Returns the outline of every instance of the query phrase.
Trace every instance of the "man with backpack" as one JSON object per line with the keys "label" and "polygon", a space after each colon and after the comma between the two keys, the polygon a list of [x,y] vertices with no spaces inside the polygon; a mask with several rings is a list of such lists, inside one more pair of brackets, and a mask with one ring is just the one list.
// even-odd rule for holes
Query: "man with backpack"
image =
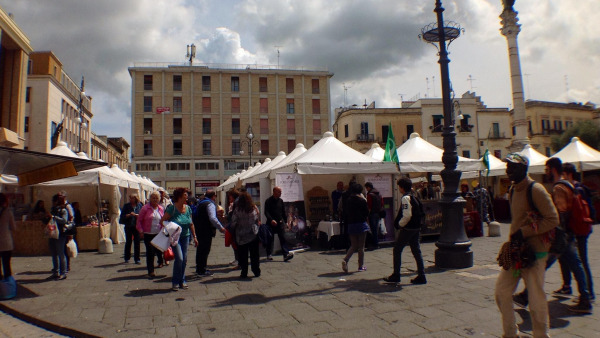
{"label": "man with backpack", "polygon": [[212,238],[215,237],[217,228],[221,233],[225,233],[225,229],[221,224],[217,218],[216,195],[215,191],[211,190],[207,190],[203,199],[199,202],[193,215],[193,222],[196,227],[196,232],[198,239],[198,244],[196,254],[196,274],[203,276],[211,276],[214,274],[209,270],[207,268],[207,262],[212,243]]}
{"label": "man with backpack", "polygon": [[[563,174],[562,161],[558,158],[552,157],[546,161],[546,176],[550,181],[554,183],[552,190],[552,200],[559,215],[560,229],[564,229],[566,233],[566,243],[558,250],[552,250],[546,262],[546,270],[552,266],[554,262],[558,259],[561,264],[568,267],[573,273],[577,282],[580,295],[579,300],[577,304],[569,307],[571,311],[582,313],[591,313],[592,308],[583,266],[575,248],[575,237],[573,232],[573,228],[570,224],[570,219],[573,219],[574,193],[574,188],[565,178]],[[524,291],[514,296],[515,303],[523,306],[527,306],[527,290]],[[553,293],[563,295],[570,295],[572,291],[569,285],[564,285]],[[537,206],[537,209],[541,211],[541,207]]]}
{"label": "man with backpack", "polygon": [[[587,203],[581,203],[583,208],[587,208],[587,212],[589,215],[589,220],[580,220],[573,231],[574,232],[579,256],[582,263],[591,300],[595,300],[595,293],[593,289],[593,283],[592,276],[588,260],[588,255],[587,244],[589,236],[592,231],[592,227],[594,210],[591,204],[591,191],[583,184],[575,180],[577,173],[575,165],[571,163],[565,163],[563,166],[563,174],[566,180],[570,182],[575,188],[575,194],[581,196],[581,199]],[[561,269],[563,280],[563,286],[567,286],[570,290],[571,278],[571,271],[569,267],[561,263]],[[586,210],[582,210],[582,213],[586,213]]]}
{"label": "man with backpack", "polygon": [[372,186],[374,185],[370,182],[365,182],[365,188],[367,192],[367,203],[369,211],[369,215],[368,217],[372,240],[371,243],[371,249],[374,250],[379,248],[379,222],[381,217],[380,214],[383,208],[383,201],[382,197],[377,189]]}
{"label": "man with backpack", "polygon": [[[550,196],[544,187],[530,178],[528,173],[529,159],[517,153],[509,153],[505,159],[507,167],[506,174],[512,182],[512,187],[509,193],[509,200],[512,219],[509,234],[511,268],[500,270],[495,287],[495,299],[502,316],[503,330],[503,337],[518,337],[519,333],[516,323],[512,294],[522,279],[529,290],[530,313],[533,332],[533,337],[548,337],[549,321],[548,306],[544,289],[545,269],[545,264],[550,246],[550,240],[559,222],[557,213]],[[512,264],[513,259],[512,248],[520,249],[525,243],[530,247],[535,256],[528,266],[522,268],[517,264]],[[520,255],[516,254],[514,260],[518,263]]]}
{"label": "man with backpack", "polygon": [[393,251],[393,273],[389,276],[382,279],[386,282],[395,283],[400,283],[401,255],[404,248],[409,245],[416,262],[417,268],[417,276],[410,281],[413,284],[427,284],[425,273],[424,264],[420,248],[420,231],[425,217],[421,201],[411,192],[412,182],[409,177],[403,177],[397,182],[401,195],[402,193],[401,207],[394,221],[394,226],[399,232],[397,236]]}

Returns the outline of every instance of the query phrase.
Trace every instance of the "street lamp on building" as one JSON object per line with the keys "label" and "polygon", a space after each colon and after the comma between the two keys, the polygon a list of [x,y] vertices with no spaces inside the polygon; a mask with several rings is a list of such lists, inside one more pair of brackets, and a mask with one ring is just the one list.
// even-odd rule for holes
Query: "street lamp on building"
{"label": "street lamp on building", "polygon": [[440,236],[436,244],[438,248],[435,253],[435,263],[437,268],[465,268],[473,266],[473,253],[470,249],[471,243],[466,235],[463,218],[463,208],[466,203],[459,193],[458,189],[461,175],[461,171],[457,169],[458,158],[456,141],[454,105],[451,96],[452,91],[450,82],[449,69],[448,65],[450,61],[448,57],[446,42],[448,40],[448,45],[464,31],[457,22],[443,22],[443,8],[440,0],[436,0],[436,6],[434,10],[437,14],[437,22],[428,25],[423,28],[419,38],[435,46],[438,50],[441,77],[444,124],[442,136],[444,152],[442,158],[444,168],[440,173],[444,184],[444,188],[440,202],[442,213],[442,228]]}
{"label": "street lamp on building", "polygon": [[83,104],[83,97],[85,97],[84,84],[84,77],[82,77],[81,86],[79,96],[79,103],[78,108],[79,116],[76,120],[79,126],[78,150],[78,152],[82,152],[82,129],[87,129],[88,125],[85,121],[84,114],[83,109],[84,111]]}
{"label": "street lamp on building", "polygon": [[[258,146],[259,148],[260,144],[258,140],[254,140],[255,134],[254,136],[252,128],[250,125],[246,134],[246,140],[242,140],[240,143],[241,148],[242,147],[247,144],[248,148],[249,156],[250,160],[250,164],[248,165],[252,166],[253,164],[252,160],[253,150],[253,146]],[[240,150],[240,155],[244,156],[244,150]],[[260,147],[257,153],[259,155],[263,154],[262,153],[260,149]]]}

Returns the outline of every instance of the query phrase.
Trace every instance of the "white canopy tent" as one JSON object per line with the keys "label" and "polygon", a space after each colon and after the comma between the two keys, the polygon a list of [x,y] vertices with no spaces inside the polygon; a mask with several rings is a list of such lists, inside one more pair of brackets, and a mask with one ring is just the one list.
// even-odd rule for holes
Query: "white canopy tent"
{"label": "white canopy tent", "polygon": [[364,154],[380,161],[383,161],[385,153],[385,149],[381,148],[381,146],[377,143],[373,143],[371,147],[371,148]]}
{"label": "white canopy tent", "polygon": [[270,171],[268,177],[271,179],[275,179],[275,170],[277,170],[286,166],[291,163],[298,157],[307,151],[307,150],[302,143],[298,143],[293,151],[291,152],[284,158],[278,163],[270,168]]}
{"label": "white canopy tent", "polygon": [[560,158],[563,163],[571,163],[575,165],[579,172],[591,170],[596,170],[600,169],[600,152],[594,149],[583,142],[577,137],[573,137],[568,145],[564,147],[552,156]]}
{"label": "white canopy tent", "polygon": [[[480,174],[482,177],[491,176],[501,176],[506,174],[506,163],[489,153],[489,162],[490,166],[489,173],[487,167],[479,171],[471,171],[463,172],[460,179],[466,179],[479,177]],[[483,157],[479,159],[483,162]]]}
{"label": "white canopy tent", "polygon": [[258,182],[261,178],[265,178],[268,177],[271,168],[272,168],[282,161],[286,156],[285,152],[281,151],[280,151],[278,155],[272,160],[267,163],[266,160],[263,164],[259,170],[245,180],[245,182],[250,183],[254,183]]}
{"label": "white canopy tent", "polygon": [[[428,172],[437,173],[444,169],[444,163],[442,162],[443,150],[437,147],[420,137],[418,133],[412,133],[409,139],[396,149],[400,170],[403,173],[424,173]],[[470,171],[476,171],[484,169],[482,161],[458,156],[457,168],[463,172]]]}
{"label": "white canopy tent", "polygon": [[545,164],[548,159],[549,158],[540,153],[533,148],[528,144],[524,146],[523,150],[518,153],[528,158],[529,164],[528,172],[534,174],[539,174],[545,172]]}
{"label": "white canopy tent", "polygon": [[324,134],[322,139],[315,144],[308,150],[291,161],[271,171],[271,178],[276,173],[281,172],[288,173],[295,172],[302,175],[313,174],[393,174],[398,172],[395,163],[389,162],[384,162],[377,160],[365,155],[346,145],[334,137],[333,133],[328,131]]}

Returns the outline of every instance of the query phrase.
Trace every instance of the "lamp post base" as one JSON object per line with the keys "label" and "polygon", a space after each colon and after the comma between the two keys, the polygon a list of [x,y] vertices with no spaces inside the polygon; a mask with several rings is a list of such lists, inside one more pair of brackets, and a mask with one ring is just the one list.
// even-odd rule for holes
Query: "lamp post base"
{"label": "lamp post base", "polygon": [[459,269],[468,268],[473,266],[473,252],[469,248],[471,244],[470,242],[469,245],[463,248],[458,245],[454,248],[440,248],[436,249],[435,254],[435,264],[436,268],[447,269]]}

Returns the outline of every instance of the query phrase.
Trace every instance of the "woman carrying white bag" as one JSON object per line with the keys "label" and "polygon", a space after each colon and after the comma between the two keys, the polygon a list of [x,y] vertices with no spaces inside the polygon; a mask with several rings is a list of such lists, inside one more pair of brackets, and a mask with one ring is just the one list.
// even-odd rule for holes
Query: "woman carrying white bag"
{"label": "woman carrying white bag", "polygon": [[163,259],[162,250],[155,248],[151,243],[160,231],[160,220],[164,214],[164,211],[162,207],[159,203],[160,199],[160,195],[158,191],[155,191],[150,194],[149,203],[143,206],[139,213],[137,220],[136,229],[143,237],[146,250],[146,260],[148,275],[149,279],[155,277],[154,257],[158,256],[158,268],[163,267]]}

